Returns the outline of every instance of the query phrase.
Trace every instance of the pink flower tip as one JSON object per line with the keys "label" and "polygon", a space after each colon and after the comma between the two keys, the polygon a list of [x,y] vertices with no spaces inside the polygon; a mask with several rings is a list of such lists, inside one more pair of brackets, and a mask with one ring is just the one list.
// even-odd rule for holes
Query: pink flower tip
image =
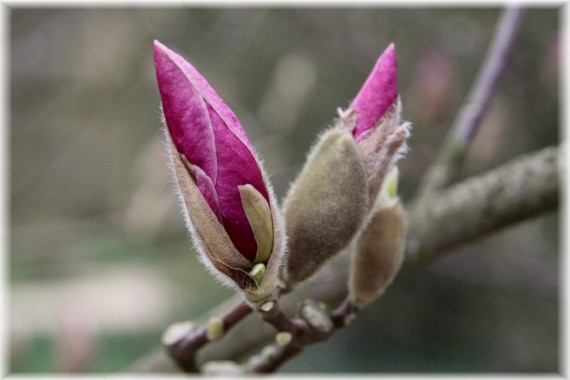
{"label": "pink flower tip", "polygon": [[188,170],[210,207],[224,227],[237,249],[242,255],[251,260],[255,259],[257,245],[251,226],[243,209],[238,186],[250,184],[269,202],[268,191],[264,182],[259,162],[238,119],[201,74],[186,60],[155,39],[154,44],[154,58],[158,85],[167,129],[178,152],[186,162]]}
{"label": "pink flower tip", "polygon": [[357,123],[353,133],[354,138],[356,139],[365,132],[374,127],[398,97],[397,80],[397,62],[394,43],[391,43],[384,51],[378,59],[372,71],[359,92],[349,107],[357,112]]}

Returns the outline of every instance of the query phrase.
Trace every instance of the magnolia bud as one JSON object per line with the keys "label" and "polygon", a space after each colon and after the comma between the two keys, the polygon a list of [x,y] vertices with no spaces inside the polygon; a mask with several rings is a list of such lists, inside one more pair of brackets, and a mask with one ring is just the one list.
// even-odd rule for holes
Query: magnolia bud
{"label": "magnolia bud", "polygon": [[283,209],[288,235],[288,252],[285,279],[289,286],[306,279],[314,273],[331,257],[347,245],[359,228],[367,211],[367,194],[365,173],[356,145],[350,133],[345,130],[332,129],[323,134],[312,150],[303,169],[287,195]]}
{"label": "magnolia bud", "polygon": [[243,291],[249,302],[261,302],[277,298],[278,286],[277,277],[284,253],[285,238],[282,217],[270,183],[257,156],[236,116],[192,65],[167,47],[155,41],[154,53],[157,78],[162,102],[165,125],[165,133],[173,170],[188,228],[205,265],[224,282]]}
{"label": "magnolia bud", "polygon": [[352,302],[360,308],[367,305],[383,294],[388,285],[392,282],[401,267],[404,258],[405,240],[407,224],[405,211],[399,199],[395,198],[374,206],[368,221],[356,239],[352,257],[349,285],[349,292]]}
{"label": "magnolia bud", "polygon": [[397,63],[394,43],[390,44],[378,59],[371,73],[353,101],[345,111],[340,111],[340,117],[337,123],[337,128],[350,130],[357,144],[363,163],[367,179],[370,206],[371,208],[382,185],[385,176],[395,165],[397,161],[407,151],[406,140],[409,135],[410,123],[401,121],[401,104],[397,88]]}

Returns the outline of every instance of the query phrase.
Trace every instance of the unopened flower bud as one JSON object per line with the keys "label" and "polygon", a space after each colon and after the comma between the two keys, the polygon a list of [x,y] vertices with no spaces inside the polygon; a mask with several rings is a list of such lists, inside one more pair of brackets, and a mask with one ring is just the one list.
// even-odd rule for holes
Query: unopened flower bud
{"label": "unopened flower bud", "polygon": [[407,150],[406,141],[409,135],[410,123],[401,121],[401,104],[397,88],[397,64],[394,44],[390,44],[378,59],[375,66],[356,97],[345,111],[339,111],[339,119],[336,125],[341,129],[347,129],[351,132],[357,144],[365,168],[368,186],[369,202],[371,208],[386,175],[395,165],[397,161]]}
{"label": "unopened flower bud", "polygon": [[285,200],[283,210],[288,233],[288,254],[284,277],[289,286],[306,279],[313,274],[331,257],[343,248],[347,246],[361,225],[367,210],[366,178],[357,147],[350,133],[344,130],[332,129],[323,134],[312,150],[303,169],[290,190]]}
{"label": "unopened flower bud", "polygon": [[[154,47],[155,66],[166,127],[165,132],[173,170],[181,199],[188,228],[205,265],[224,282],[245,291],[246,298],[251,302],[274,298],[276,294],[277,277],[284,253],[284,227],[275,197],[267,177],[241,125],[235,115],[194,67],[180,56],[156,41]],[[257,266],[254,279],[250,274],[257,264],[263,264],[263,274]]]}
{"label": "unopened flower bud", "polygon": [[401,267],[404,257],[406,229],[407,229],[406,214],[399,198],[393,198],[374,206],[369,219],[356,239],[353,251],[349,281],[349,293],[353,303],[360,308],[367,305],[382,295],[387,287],[393,280]]}
{"label": "unopened flower bud", "polygon": [[397,196],[397,190],[399,173],[398,168],[394,167],[385,178],[383,185],[375,201],[367,222],[354,240],[352,257],[351,274],[349,280],[349,287],[353,302],[358,307],[363,307],[381,295],[388,284],[392,281],[390,273],[396,274],[403,259],[403,255],[406,224],[405,213]]}

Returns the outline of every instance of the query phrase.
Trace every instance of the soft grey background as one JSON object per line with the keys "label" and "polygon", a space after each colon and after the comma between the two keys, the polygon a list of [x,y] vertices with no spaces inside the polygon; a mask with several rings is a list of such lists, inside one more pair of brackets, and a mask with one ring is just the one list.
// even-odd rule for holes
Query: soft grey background
{"label": "soft grey background", "polygon": [[[162,330],[171,322],[196,317],[231,293],[213,281],[196,259],[184,227],[168,175],[159,122],[159,96],[154,77],[151,42],[156,38],[191,61],[235,112],[265,163],[279,196],[283,196],[316,136],[335,117],[336,107],[348,105],[387,43],[395,42],[399,61],[399,84],[405,117],[414,123],[409,156],[400,163],[402,198],[409,200],[465,96],[483,58],[499,14],[499,9],[393,8],[247,9],[216,8],[136,9],[10,9],[10,226],[9,237],[10,325],[10,367],[13,372],[118,371],[158,344]],[[557,372],[559,364],[558,214],[550,214],[462,248],[428,268],[401,276],[382,300],[363,312],[351,326],[324,343],[312,346],[282,369],[289,372]],[[513,59],[469,156],[463,176],[482,172],[516,156],[560,141],[558,112],[559,10],[532,8],[526,15]]]}

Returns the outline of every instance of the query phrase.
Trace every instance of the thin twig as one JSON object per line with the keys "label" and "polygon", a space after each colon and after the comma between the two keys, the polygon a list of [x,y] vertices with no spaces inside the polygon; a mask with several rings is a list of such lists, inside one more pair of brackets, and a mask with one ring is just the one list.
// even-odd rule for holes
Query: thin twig
{"label": "thin twig", "polygon": [[494,96],[499,82],[507,66],[521,23],[524,10],[515,6],[505,10],[498,23],[494,37],[479,73],[472,86],[469,96],[456,117],[441,149],[439,155],[427,171],[419,186],[418,197],[422,197],[445,187],[455,179],[466,157],[468,150],[480,127],[483,119],[487,112]]}
{"label": "thin twig", "polygon": [[[201,326],[197,328],[187,325],[187,329],[181,330],[182,334],[168,337],[168,331],[165,337],[164,344],[169,354],[183,371],[190,373],[195,373],[199,372],[199,368],[196,362],[195,357],[197,351],[210,341],[208,334],[208,330],[207,326]],[[225,332],[229,331],[232,327],[253,311],[248,304],[242,301],[230,309],[221,316],[223,327]]]}
{"label": "thin twig", "polygon": [[266,311],[262,310],[258,310],[264,320],[270,324],[279,332],[287,332],[291,333],[293,337],[299,338],[303,336],[307,329],[306,324],[299,320],[294,320],[285,315],[279,307],[278,303],[274,303],[272,308]]}
{"label": "thin twig", "polygon": [[332,318],[335,328],[340,328],[348,326],[352,321],[355,317],[358,312],[359,312],[359,308],[352,302],[351,298],[347,296],[345,299],[333,313]]}
{"label": "thin twig", "polygon": [[285,346],[281,346],[275,343],[265,347],[260,354],[251,358],[247,365],[243,367],[245,373],[250,373],[265,374],[274,372],[287,361],[300,353],[306,345],[293,342]]}
{"label": "thin twig", "polygon": [[265,347],[259,355],[252,357],[246,366],[244,366],[244,372],[251,373],[269,373],[274,372],[289,360],[297,355],[307,346],[328,339],[338,330],[347,326],[355,317],[359,310],[348,297],[331,313],[328,313],[324,304],[312,301],[305,301],[301,307],[301,313],[307,321],[308,327],[300,339],[294,339],[287,345],[272,344]]}

